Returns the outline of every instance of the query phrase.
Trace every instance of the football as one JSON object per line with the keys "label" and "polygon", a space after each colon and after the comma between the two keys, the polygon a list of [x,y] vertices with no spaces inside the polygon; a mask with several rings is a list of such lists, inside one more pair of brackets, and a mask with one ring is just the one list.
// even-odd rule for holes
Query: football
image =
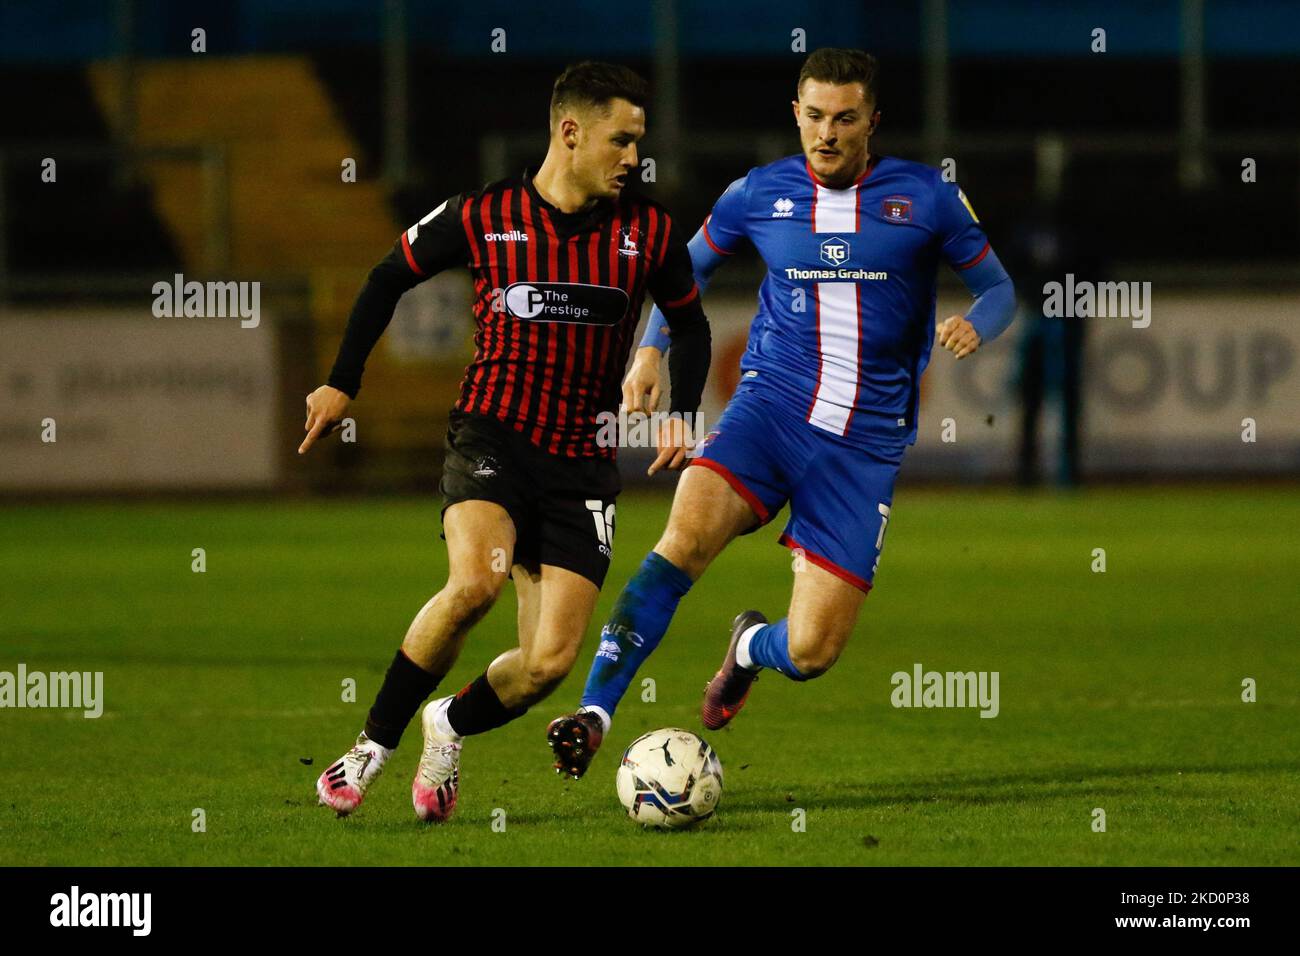
{"label": "football", "polygon": [[619,799],[632,819],[646,826],[676,829],[694,826],[714,814],[722,792],[722,766],[714,750],[702,739],[693,733],[679,728],[663,728],[638,737],[625,751],[616,774],[616,786]]}

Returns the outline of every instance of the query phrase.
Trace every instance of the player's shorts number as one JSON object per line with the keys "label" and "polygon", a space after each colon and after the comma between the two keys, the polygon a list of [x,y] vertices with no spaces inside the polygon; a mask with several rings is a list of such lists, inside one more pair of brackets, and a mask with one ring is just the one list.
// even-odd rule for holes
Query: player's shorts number
{"label": "player's shorts number", "polygon": [[611,502],[607,507],[600,499],[591,499],[584,502],[587,508],[592,514],[599,543],[606,548],[612,547],[612,541],[614,532],[615,504]]}

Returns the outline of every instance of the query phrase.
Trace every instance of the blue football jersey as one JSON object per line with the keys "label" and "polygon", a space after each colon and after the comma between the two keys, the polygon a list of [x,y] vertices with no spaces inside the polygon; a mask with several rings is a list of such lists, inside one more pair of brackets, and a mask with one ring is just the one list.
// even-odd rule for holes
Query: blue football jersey
{"label": "blue football jersey", "polygon": [[782,401],[796,403],[809,424],[861,444],[886,436],[915,442],[920,378],[928,362],[934,335],[937,268],[941,260],[957,270],[971,268],[989,254],[989,243],[969,202],[956,184],[943,181],[939,169],[891,157],[873,158],[862,178],[844,189],[832,189],[819,182],[802,154],[756,168],[729,186],[704,224],[704,236],[715,253],[732,255],[746,238],[754,245],[767,267],[742,364],[742,383],[777,389]]}

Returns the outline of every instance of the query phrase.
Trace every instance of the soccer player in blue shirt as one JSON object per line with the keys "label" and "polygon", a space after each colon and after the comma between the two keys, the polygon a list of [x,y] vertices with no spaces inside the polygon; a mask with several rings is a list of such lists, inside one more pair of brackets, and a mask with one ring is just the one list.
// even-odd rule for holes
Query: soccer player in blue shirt
{"label": "soccer player in blue shirt", "polygon": [[[804,152],[752,170],[729,186],[689,245],[698,288],[748,239],[768,266],[741,366],[741,384],[679,482],[666,531],[619,596],[601,638],[578,712],[555,719],[547,729],[557,771],[577,777],[584,773],[637,669],[659,643],[679,602],[731,540],[768,522],[788,503],[791,512],[780,541],[799,555],[788,614],[774,623],[754,609],[735,617],[722,667],[706,687],[701,716],[706,729],[722,728],[738,714],[759,671],[767,667],[799,682],[820,676],[834,664],[847,643],[874,575],[889,521],[894,484],[906,447],[916,439],[919,386],[934,341],[962,360],[1008,327],[1016,309],[1013,288],[964,194],[935,168],[870,152],[870,138],[878,126],[875,57],[857,50],[819,49],[806,58],[793,107]],[[659,360],[670,341],[656,310],[623,389],[632,410],[651,410],[658,391]],[[968,313],[935,323],[936,273],[941,260],[957,272],[975,299]],[[664,442],[652,471],[684,454],[679,440]]]}

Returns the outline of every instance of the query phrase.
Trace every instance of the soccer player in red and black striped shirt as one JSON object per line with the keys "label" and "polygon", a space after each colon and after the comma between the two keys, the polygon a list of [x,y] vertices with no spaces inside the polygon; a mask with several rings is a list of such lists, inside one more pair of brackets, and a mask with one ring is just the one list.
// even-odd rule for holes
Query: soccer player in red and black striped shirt
{"label": "soccer player in red and black striped shirt", "polygon": [[[414,809],[423,820],[445,820],[456,804],[461,738],[493,729],[521,715],[565,679],[574,662],[610,561],[619,475],[600,425],[618,409],[624,368],[647,292],[664,312],[671,331],[672,412],[695,413],[710,363],[710,339],[686,243],[688,237],[662,206],[623,189],[638,164],[636,144],[644,132],[645,82],[625,67],[584,62],[565,71],[556,81],[551,104],[549,150],[540,169],[447,199],[404,233],[386,258],[373,269],[355,304],[329,383],[309,395],[304,452],[342,418],[360,386],[364,363],[405,291],[443,269],[468,265],[474,284],[475,351],[450,420],[443,480],[443,524],[450,564],[447,584],[418,613],[390,667],[356,745],[318,779],[320,801],[343,815],[357,808],[421,704],[453,665],[468,631],[492,606],[509,575],[516,584],[520,646],[504,653],[458,694],[428,703],[421,716],[425,745],[413,786]],[[686,435],[679,419],[662,431],[658,466],[681,467]]]}

